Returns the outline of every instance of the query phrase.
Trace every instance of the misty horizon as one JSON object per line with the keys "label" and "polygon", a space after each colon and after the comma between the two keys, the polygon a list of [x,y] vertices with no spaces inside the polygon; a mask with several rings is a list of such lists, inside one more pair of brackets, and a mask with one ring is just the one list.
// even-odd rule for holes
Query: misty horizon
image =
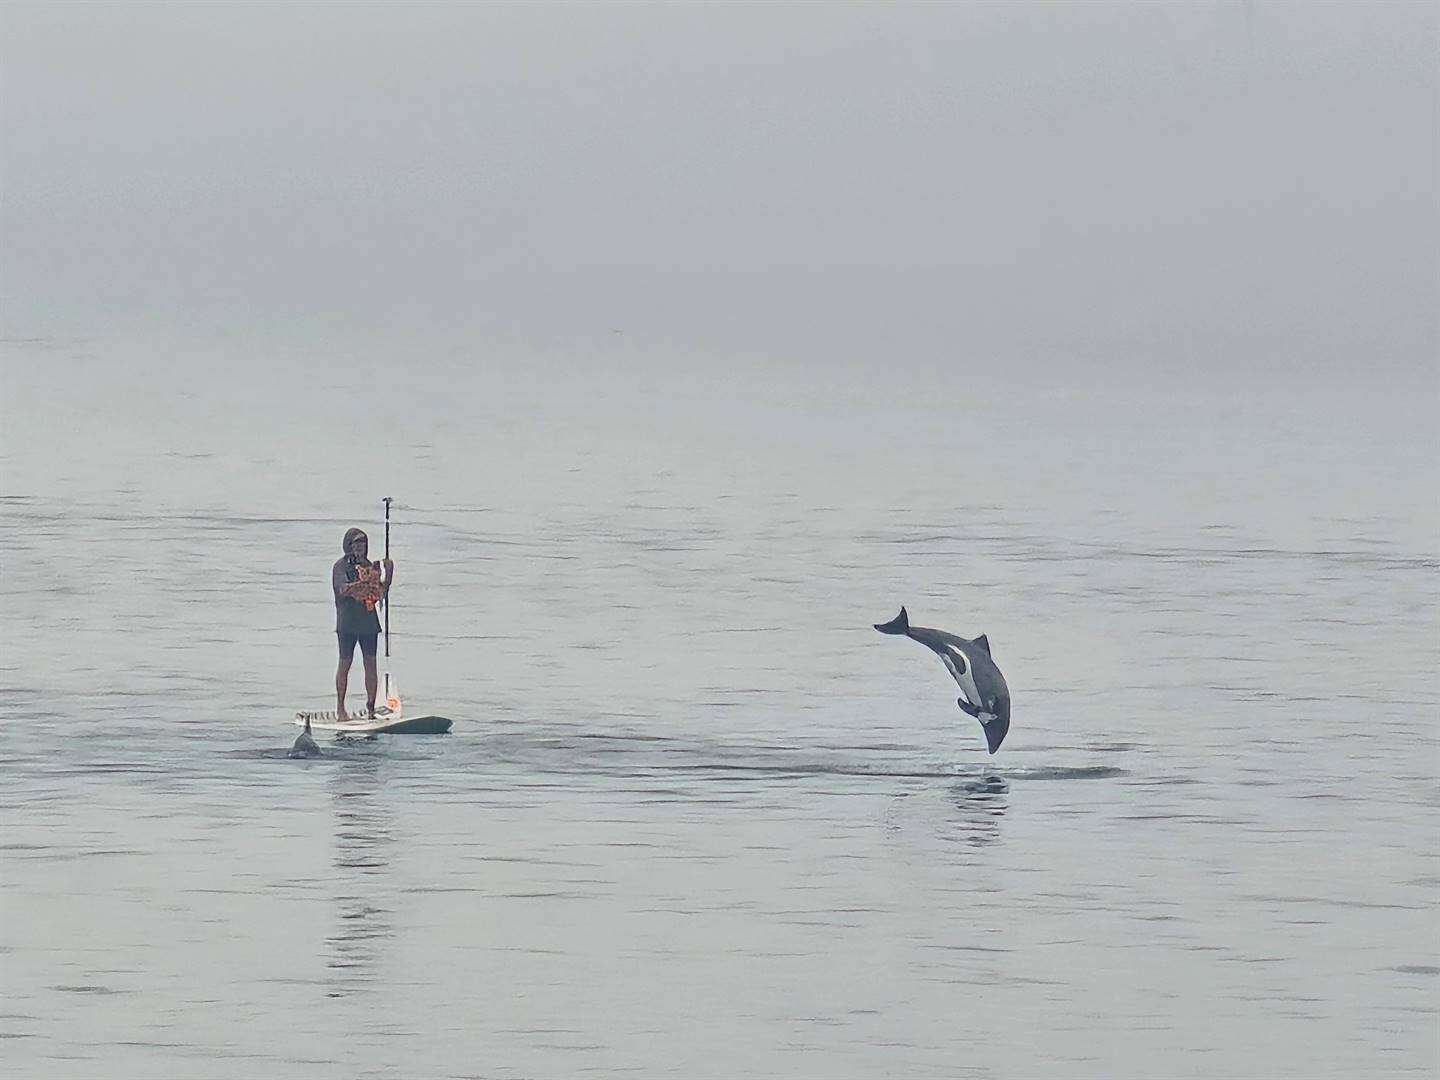
{"label": "misty horizon", "polygon": [[1038,353],[1123,358],[1166,366],[1318,365],[1433,375],[1437,340],[1435,8],[1429,4],[1280,6],[1257,2],[1173,5],[736,7],[8,6],[4,18],[4,320],[10,336],[250,335],[322,339],[372,333],[552,343],[607,339],[699,350],[761,351],[812,361],[868,355],[1013,360]]}

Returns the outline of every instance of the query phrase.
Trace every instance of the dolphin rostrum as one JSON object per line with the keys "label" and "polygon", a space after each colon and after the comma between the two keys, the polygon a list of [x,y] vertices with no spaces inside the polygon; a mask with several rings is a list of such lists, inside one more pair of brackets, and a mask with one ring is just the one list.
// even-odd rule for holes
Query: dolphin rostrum
{"label": "dolphin rostrum", "polygon": [[985,635],[969,640],[935,629],[910,626],[906,609],[902,607],[898,616],[888,623],[874,625],[880,633],[908,636],[938,654],[964,695],[957,700],[958,707],[981,722],[990,754],[994,754],[1008,732],[1010,717],[1010,697],[1006,681],[991,657],[989,643]]}
{"label": "dolphin rostrum", "polygon": [[305,758],[321,756],[321,750],[312,737],[309,718],[307,716],[304,728],[287,754],[288,758]]}

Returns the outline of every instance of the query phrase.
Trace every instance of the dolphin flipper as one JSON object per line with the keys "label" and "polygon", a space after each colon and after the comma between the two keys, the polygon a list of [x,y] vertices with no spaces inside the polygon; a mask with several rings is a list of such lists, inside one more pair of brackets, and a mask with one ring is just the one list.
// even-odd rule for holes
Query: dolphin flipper
{"label": "dolphin flipper", "polygon": [[987,655],[991,655],[991,651],[987,635],[982,634],[974,640],[974,643],[984,650]]}
{"label": "dolphin flipper", "polygon": [[873,624],[875,629],[883,634],[902,635],[908,635],[910,629],[907,610],[902,606],[899,615],[889,622],[882,624]]}

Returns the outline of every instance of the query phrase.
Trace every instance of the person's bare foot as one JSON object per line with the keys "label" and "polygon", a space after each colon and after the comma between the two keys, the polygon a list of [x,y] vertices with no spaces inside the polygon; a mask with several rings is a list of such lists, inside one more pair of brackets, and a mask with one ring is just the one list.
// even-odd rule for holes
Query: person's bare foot
{"label": "person's bare foot", "polygon": [[337,710],[336,714],[338,722],[347,722],[350,718],[342,704]]}

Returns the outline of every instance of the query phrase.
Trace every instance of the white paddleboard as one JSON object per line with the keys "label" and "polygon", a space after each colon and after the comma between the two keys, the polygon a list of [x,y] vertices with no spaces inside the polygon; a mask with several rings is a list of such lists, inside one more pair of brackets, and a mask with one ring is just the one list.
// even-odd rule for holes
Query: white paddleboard
{"label": "white paddleboard", "polygon": [[373,719],[353,715],[342,721],[334,711],[298,711],[295,715],[295,725],[303,728],[308,720],[312,730],[364,735],[373,734],[443,734],[451,731],[452,723],[450,719],[434,715],[404,716],[397,711],[393,712],[381,706]]}

